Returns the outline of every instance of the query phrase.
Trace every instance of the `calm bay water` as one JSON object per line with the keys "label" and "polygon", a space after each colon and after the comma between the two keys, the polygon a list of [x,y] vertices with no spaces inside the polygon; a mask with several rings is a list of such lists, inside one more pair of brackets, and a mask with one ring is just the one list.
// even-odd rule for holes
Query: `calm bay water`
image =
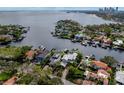
{"label": "calm bay water", "polygon": [[97,59],[101,58],[105,56],[112,56],[120,62],[123,62],[124,60],[124,52],[121,52],[107,49],[107,50],[100,48],[89,47],[85,47],[81,45],[78,43],[73,43],[69,40],[59,39],[55,37],[52,37],[51,32],[55,30],[54,29],[55,24],[58,20],[67,19],[71,19],[76,21],[83,25],[94,24],[112,23],[115,23],[111,21],[107,21],[93,15],[86,14],[80,13],[72,13],[54,12],[49,13],[41,12],[0,12],[0,24],[18,24],[26,26],[30,26],[31,27],[29,32],[26,34],[26,38],[21,42],[17,43],[13,43],[12,45],[22,46],[23,45],[31,45],[37,47],[40,45],[43,45],[49,49],[55,48],[58,49],[66,49],[64,48],[70,49],[77,48],[85,55],[95,54],[95,55]]}

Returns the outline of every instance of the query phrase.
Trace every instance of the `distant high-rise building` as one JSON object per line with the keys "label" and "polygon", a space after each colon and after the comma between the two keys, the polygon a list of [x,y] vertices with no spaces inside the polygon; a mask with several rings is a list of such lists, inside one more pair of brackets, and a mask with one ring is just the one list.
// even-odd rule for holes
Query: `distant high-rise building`
{"label": "distant high-rise building", "polygon": [[109,13],[113,13],[118,12],[118,7],[114,8],[115,7],[107,7],[103,8],[100,8],[99,10],[100,12]]}
{"label": "distant high-rise building", "polygon": [[116,7],[116,11],[118,11],[118,7]]}

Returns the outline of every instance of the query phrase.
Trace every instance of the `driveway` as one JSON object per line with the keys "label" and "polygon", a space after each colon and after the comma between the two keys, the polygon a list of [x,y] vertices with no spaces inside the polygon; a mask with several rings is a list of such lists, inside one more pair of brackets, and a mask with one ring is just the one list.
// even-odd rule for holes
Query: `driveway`
{"label": "driveway", "polygon": [[67,80],[66,81],[66,76],[68,73],[68,69],[66,67],[65,70],[63,72],[62,78],[61,79],[65,86],[66,85],[75,85],[75,84]]}

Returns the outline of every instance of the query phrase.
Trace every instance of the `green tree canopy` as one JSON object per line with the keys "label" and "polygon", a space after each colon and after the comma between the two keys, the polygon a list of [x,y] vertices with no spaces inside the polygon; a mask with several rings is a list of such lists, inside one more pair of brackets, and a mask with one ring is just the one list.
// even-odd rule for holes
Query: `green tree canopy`
{"label": "green tree canopy", "polygon": [[114,67],[116,64],[117,63],[119,62],[113,57],[109,56],[105,56],[104,58],[100,59],[102,61],[106,63],[107,65],[108,63],[108,66]]}

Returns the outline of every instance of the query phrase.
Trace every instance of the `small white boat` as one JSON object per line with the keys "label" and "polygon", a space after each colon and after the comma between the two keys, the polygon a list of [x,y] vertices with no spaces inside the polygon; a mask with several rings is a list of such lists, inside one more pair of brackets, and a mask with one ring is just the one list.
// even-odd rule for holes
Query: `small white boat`
{"label": "small white boat", "polygon": [[47,48],[42,45],[38,47],[41,49],[44,50]]}
{"label": "small white boat", "polygon": [[81,44],[82,45],[87,46],[87,43],[82,41]]}

